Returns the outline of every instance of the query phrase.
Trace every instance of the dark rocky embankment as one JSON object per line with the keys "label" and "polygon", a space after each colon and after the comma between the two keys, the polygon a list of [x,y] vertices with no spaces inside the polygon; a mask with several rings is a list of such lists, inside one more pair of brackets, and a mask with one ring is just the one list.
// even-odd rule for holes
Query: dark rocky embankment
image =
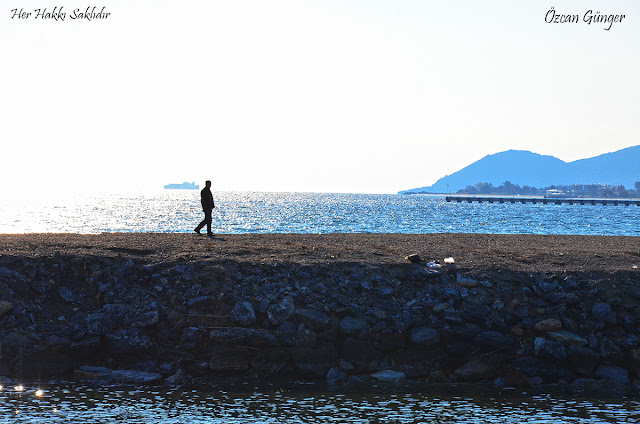
{"label": "dark rocky embankment", "polygon": [[[407,379],[435,383],[487,381],[502,385],[522,387],[546,383],[579,384],[602,381],[637,385],[640,377],[640,242],[635,238],[559,237],[467,235],[439,235],[222,236],[212,239],[190,235],[80,235],[0,236],[0,374],[18,380],[58,377],[123,382],[181,384],[194,379],[205,381],[246,378],[310,379],[341,383]],[[617,262],[609,268],[592,266],[604,259]],[[444,257],[455,257],[455,265],[444,264]],[[404,256],[416,252],[421,258]],[[427,264],[437,258],[439,265]]]}

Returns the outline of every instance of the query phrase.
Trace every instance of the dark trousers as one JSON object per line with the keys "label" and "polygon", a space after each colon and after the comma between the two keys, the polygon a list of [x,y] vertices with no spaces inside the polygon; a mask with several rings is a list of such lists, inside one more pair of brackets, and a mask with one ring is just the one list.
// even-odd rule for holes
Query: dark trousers
{"label": "dark trousers", "polygon": [[206,224],[207,228],[207,234],[212,234],[211,226],[212,224],[212,210],[204,210],[205,215],[205,219],[196,227],[197,232],[198,231],[204,227]]}

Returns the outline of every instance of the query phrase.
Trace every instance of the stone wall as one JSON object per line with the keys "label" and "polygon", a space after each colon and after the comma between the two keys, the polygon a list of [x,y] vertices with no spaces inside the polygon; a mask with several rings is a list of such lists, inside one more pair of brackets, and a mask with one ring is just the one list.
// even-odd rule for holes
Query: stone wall
{"label": "stone wall", "polygon": [[336,384],[382,380],[414,380],[432,383],[487,381],[517,387],[549,383],[579,384],[602,379],[623,384],[637,383],[640,376],[640,291],[637,273],[597,274],[529,274],[504,270],[474,274],[473,270],[458,271],[453,265],[428,265],[422,261],[395,264],[324,263],[309,265],[280,263],[258,264],[235,261],[195,261],[182,257],[150,264],[141,257],[67,256],[58,253],[40,257],[0,256],[0,374],[15,379],[69,377],[130,382],[181,384],[193,379],[209,381],[244,378],[266,378],[326,380]]}

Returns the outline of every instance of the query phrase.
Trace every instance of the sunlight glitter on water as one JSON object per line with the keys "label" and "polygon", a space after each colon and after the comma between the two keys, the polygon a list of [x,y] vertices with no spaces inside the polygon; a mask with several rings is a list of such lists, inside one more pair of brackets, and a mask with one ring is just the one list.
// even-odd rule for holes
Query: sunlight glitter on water
{"label": "sunlight glitter on water", "polygon": [[137,389],[76,387],[69,389],[48,389],[45,396],[38,398],[29,390],[24,393],[0,393],[0,416],[5,417],[19,413],[19,422],[30,423],[49,422],[55,423],[78,422],[160,423],[164,424],[183,423],[385,423],[393,424],[406,423],[551,423],[560,422],[583,423],[636,422],[640,417],[640,400],[625,398],[606,400],[545,395],[533,396],[511,392],[504,396],[439,396],[417,393],[392,393],[386,392],[357,393],[307,392],[302,390],[235,392],[196,390]]}
{"label": "sunlight glitter on water", "polygon": [[[444,196],[292,193],[214,192],[216,207],[213,216],[213,231],[217,233],[366,233],[445,233],[554,234],[607,235],[640,235],[640,207],[627,206],[460,203],[446,203]],[[70,232],[74,233],[129,232],[191,232],[203,217],[197,190],[166,191],[140,194],[99,194],[83,196],[70,196],[51,199],[8,198],[0,206],[0,233]]]}

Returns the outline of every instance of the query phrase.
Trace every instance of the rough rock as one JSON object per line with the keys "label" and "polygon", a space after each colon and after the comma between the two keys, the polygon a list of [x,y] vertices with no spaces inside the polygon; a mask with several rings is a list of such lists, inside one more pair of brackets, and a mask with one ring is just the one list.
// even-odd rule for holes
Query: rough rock
{"label": "rough rock", "polygon": [[628,372],[624,369],[620,367],[607,365],[601,365],[596,372],[596,376],[606,379],[614,381],[621,384],[627,384],[630,382],[628,376]]}
{"label": "rough rock", "polygon": [[272,332],[262,329],[250,329],[242,327],[233,327],[223,330],[212,330],[210,333],[210,340],[215,345],[228,345],[226,346],[240,345],[254,348],[271,347],[278,347],[279,343],[278,340]]}
{"label": "rough rock", "polygon": [[107,380],[111,374],[113,370],[105,367],[95,366],[81,366],[80,368],[74,371],[74,375],[78,378],[82,380],[95,380],[93,379]]}
{"label": "rough rock", "polygon": [[276,375],[288,365],[290,356],[288,351],[284,350],[263,350],[261,349],[255,353],[250,362],[251,367],[259,371],[269,375]]}
{"label": "rough rock", "polygon": [[544,332],[557,331],[562,328],[562,324],[560,320],[553,318],[549,318],[538,322],[534,325],[534,329],[539,332]]}
{"label": "rough rock", "polygon": [[157,324],[159,320],[159,313],[156,309],[156,311],[152,311],[146,312],[136,317],[132,320],[131,325],[138,327],[148,327]]}
{"label": "rough rock", "polygon": [[556,290],[559,284],[555,281],[550,281],[538,280],[533,288],[538,293],[548,293]]}
{"label": "rough rock", "polygon": [[120,356],[143,353],[152,347],[152,342],[139,328],[129,328],[127,329],[120,329],[106,335],[106,346],[113,356]]}
{"label": "rough rock", "polygon": [[299,348],[291,350],[291,357],[294,368],[300,375],[309,375],[317,377],[325,377],[329,369],[338,366],[338,355],[333,345],[326,344],[315,348]]}
{"label": "rough rock", "polygon": [[348,361],[352,363],[356,371],[362,373],[375,371],[381,358],[380,353],[369,343],[361,340],[351,339],[346,339],[342,346],[341,356]]}
{"label": "rough rock", "polygon": [[232,309],[231,313],[231,317],[236,324],[243,326],[248,326],[252,324],[256,321],[256,317],[254,309],[251,303],[246,301],[237,302]]}
{"label": "rough rock", "polygon": [[416,327],[411,329],[410,336],[410,340],[412,344],[423,346],[432,346],[437,345],[440,341],[440,334],[437,329],[426,327]]}
{"label": "rough rock", "polygon": [[3,363],[5,361],[13,362],[21,357],[21,352],[28,352],[32,350],[35,343],[35,340],[16,331],[12,331],[4,337],[1,342]]}
{"label": "rough rock", "polygon": [[182,369],[178,369],[175,373],[168,377],[164,380],[164,384],[168,386],[180,386],[184,385],[187,381],[186,377]]}
{"label": "rough rock", "polygon": [[99,312],[94,314],[89,315],[86,320],[86,323],[88,334],[93,335],[103,335],[108,333],[112,331],[116,328],[116,323],[112,316],[103,312]]}
{"label": "rough rock", "polygon": [[636,376],[640,376],[640,348],[635,348],[637,349],[632,349],[629,353],[629,358],[630,366]]}
{"label": "rough rock", "polygon": [[293,299],[290,297],[285,297],[281,302],[274,304],[270,305],[267,310],[267,315],[270,322],[274,325],[279,325],[289,319],[293,314],[295,310]]}
{"label": "rough rock", "polygon": [[348,375],[343,371],[339,368],[335,367],[328,370],[326,377],[327,384],[334,385],[344,385],[347,381]]}
{"label": "rough rock", "polygon": [[305,328],[301,325],[297,332],[296,337],[296,346],[301,347],[313,347],[316,345],[317,339],[316,333],[312,330]]}
{"label": "rough rock", "polygon": [[480,302],[471,300],[468,300],[463,302],[460,312],[461,316],[466,320],[478,324],[483,324],[486,316],[490,312],[490,308],[486,305]]}
{"label": "rough rock", "polygon": [[474,288],[478,286],[479,282],[476,280],[470,278],[464,277],[459,274],[458,274],[457,278],[457,282],[461,287],[470,288]]}
{"label": "rough rock", "polygon": [[188,327],[183,329],[181,339],[181,343],[185,344],[189,344],[198,345],[202,343],[203,339],[201,330],[197,327]]}
{"label": "rough rock", "polygon": [[7,278],[11,276],[12,276],[13,273],[9,268],[5,267],[0,267],[0,278]]}
{"label": "rough rock", "polygon": [[616,324],[617,321],[616,316],[611,307],[611,306],[605,303],[595,303],[592,308],[592,314],[594,318],[607,324]]}
{"label": "rough rock", "polygon": [[162,375],[158,373],[147,372],[143,371],[127,370],[113,370],[110,377],[112,381],[119,383],[132,384],[151,384],[156,383],[162,380]]}
{"label": "rough rock", "polygon": [[14,307],[12,303],[7,301],[2,300],[4,301],[0,301],[0,317],[2,317],[8,314],[12,311]]}
{"label": "rough rock", "polygon": [[372,338],[374,348],[382,352],[392,352],[400,350],[404,348],[406,343],[406,336],[401,333],[396,332],[392,333],[382,333],[374,334]]}
{"label": "rough rock", "polygon": [[568,360],[569,367],[575,372],[579,374],[588,376],[593,374],[595,368],[598,364],[600,359],[596,352],[588,348],[575,345],[570,345],[567,350]]}
{"label": "rough rock", "polygon": [[573,333],[566,331],[551,331],[547,333],[547,336],[556,341],[561,343],[565,345],[571,345],[584,346],[588,344],[587,340]]}
{"label": "rough rock", "polygon": [[391,370],[384,370],[370,375],[371,377],[381,382],[395,383],[403,380],[407,377],[404,373]]}
{"label": "rough rock", "polygon": [[546,339],[541,337],[537,337],[534,341],[534,351],[536,356],[544,359],[556,361],[563,361],[567,356],[566,350],[562,344],[558,342],[550,341]]}
{"label": "rough rock", "polygon": [[58,289],[58,294],[59,294],[61,298],[70,303],[74,302],[78,299],[77,298],[74,292],[68,288],[64,286],[60,286]]}
{"label": "rough rock", "polygon": [[522,388],[528,388],[532,386],[530,380],[523,374],[518,371],[514,370],[507,373],[505,377],[505,386],[509,387]]}
{"label": "rough rock", "polygon": [[252,355],[252,351],[248,348],[233,346],[234,347],[224,346],[215,346],[211,352],[211,357],[209,361],[209,368],[213,371],[219,372],[248,370]]}
{"label": "rough rock", "polygon": [[191,308],[200,308],[208,305],[212,303],[213,301],[212,297],[208,296],[197,296],[190,298],[186,303],[187,306]]}
{"label": "rough rock", "polygon": [[508,352],[512,351],[515,344],[515,341],[510,337],[504,335],[497,331],[490,330],[481,333],[476,336],[473,341],[473,344],[479,348],[481,352],[492,352],[499,351]]}
{"label": "rough rock", "polygon": [[338,325],[338,331],[341,336],[348,337],[366,338],[369,335],[370,327],[366,320],[359,318],[355,318],[350,316],[346,316],[340,321]]}
{"label": "rough rock", "polygon": [[308,327],[314,330],[319,331],[326,330],[331,322],[331,318],[325,313],[312,309],[297,309],[294,314],[296,319],[304,324]]}
{"label": "rough rock", "polygon": [[446,375],[440,370],[434,370],[429,373],[426,381],[431,384],[446,383],[448,382],[448,379]]}
{"label": "rough rock", "polygon": [[296,340],[295,340],[297,333],[297,329],[294,323],[290,321],[286,321],[280,325],[276,331],[275,335],[277,336],[280,343],[285,346],[292,346],[296,344]]}
{"label": "rough rock", "polygon": [[468,362],[455,370],[455,376],[464,381],[475,381],[489,379],[493,379],[497,377],[501,374],[502,366],[504,359],[503,355],[495,354],[487,354],[471,358]]}
{"label": "rough rock", "polygon": [[442,328],[442,337],[443,341],[448,342],[450,339],[471,342],[481,330],[480,327],[473,325],[447,325]]}
{"label": "rough rock", "polygon": [[407,260],[412,263],[418,263],[422,261],[421,257],[417,254],[412,254],[405,257],[405,260]]}
{"label": "rough rock", "polygon": [[513,365],[514,369],[520,372],[528,378],[533,385],[536,385],[536,379],[540,378],[545,383],[555,383],[561,380],[571,381],[573,373],[568,369],[553,362],[544,360],[535,357],[527,356],[514,360]]}
{"label": "rough rock", "polygon": [[621,362],[624,356],[619,346],[614,341],[607,337],[602,337],[598,350],[598,353],[601,358],[606,359],[613,362]]}
{"label": "rough rock", "polygon": [[132,384],[151,384],[156,383],[162,380],[162,375],[157,373],[124,369],[114,370],[105,367],[93,366],[82,366],[73,373],[81,379],[95,379],[106,380],[113,383]]}
{"label": "rough rock", "polygon": [[90,357],[96,354],[100,350],[101,344],[101,339],[97,336],[93,336],[78,340],[73,341],[69,349],[70,354],[76,359],[81,359]]}

